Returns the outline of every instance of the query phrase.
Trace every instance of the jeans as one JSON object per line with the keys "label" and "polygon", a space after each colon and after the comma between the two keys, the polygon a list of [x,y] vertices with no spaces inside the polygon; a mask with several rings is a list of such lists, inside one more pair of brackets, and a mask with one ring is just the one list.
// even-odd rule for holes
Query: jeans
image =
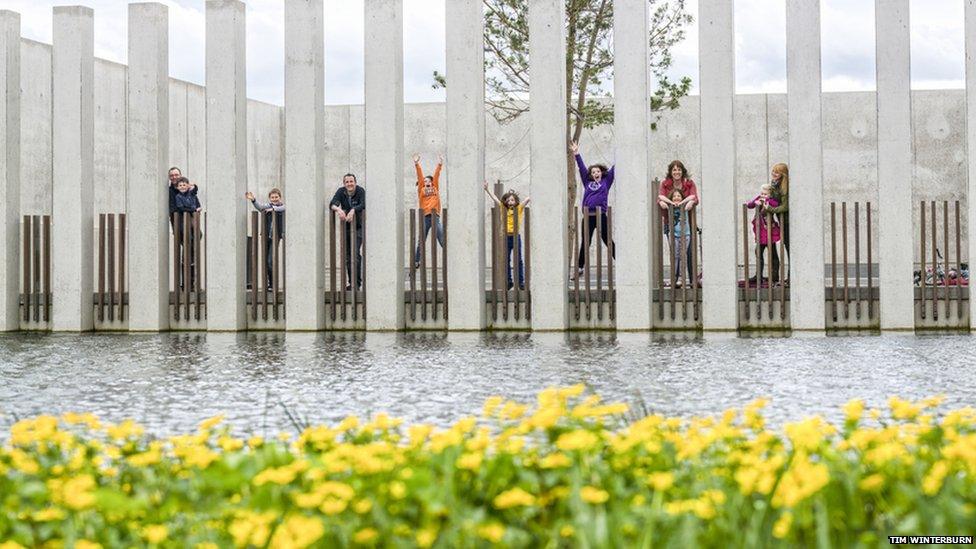
{"label": "jeans", "polygon": [[[266,238],[265,242],[266,256],[266,275],[267,273],[266,283],[268,288],[273,288],[274,244],[274,240],[271,238]],[[279,235],[278,242],[282,240]]]}
{"label": "jeans", "polygon": [[691,235],[684,236],[684,254],[681,250],[681,245],[682,237],[677,234],[672,240],[672,246],[674,261],[673,260],[674,270],[674,279],[679,281],[682,277],[681,271],[683,261],[686,266],[686,270],[688,274],[688,282],[693,283],[695,282],[692,270],[692,254]]}
{"label": "jeans", "polygon": [[[578,256],[578,268],[583,269],[586,264],[586,252],[590,245],[595,230],[597,225],[597,212],[590,213],[584,210],[580,227],[581,237],[581,244]],[[608,240],[608,218],[605,211],[599,210],[599,222],[601,233],[602,241],[610,250],[611,257],[615,259],[615,247],[614,243]]]}
{"label": "jeans", "polygon": [[[191,214],[181,213],[176,216],[176,223],[173,227],[174,241],[174,246],[177,257],[177,263],[176,267],[178,273],[179,289],[183,289],[185,285],[188,291],[196,291],[196,246],[200,236],[199,230],[194,238],[192,225]],[[189,226],[189,235],[186,246],[184,246],[184,222]],[[189,275],[189,280],[184,280],[184,269],[188,267]]]}
{"label": "jeans", "polygon": [[[775,282],[779,282],[779,273],[780,261],[778,255],[778,243],[774,242],[772,245],[762,244],[759,245],[759,255],[758,262],[757,279],[763,279],[770,278]],[[763,271],[765,263],[765,251],[767,247],[771,250],[772,262],[772,276],[768,277]]]}
{"label": "jeans", "polygon": [[345,260],[346,266],[345,268],[351,287],[352,283],[352,256],[353,252],[352,237],[353,231],[355,231],[356,241],[355,259],[356,267],[355,288],[358,289],[362,287],[362,256],[361,251],[363,239],[363,230],[362,226],[356,227],[347,226],[345,237]]}
{"label": "jeans", "polygon": [[521,236],[506,235],[507,247],[507,252],[506,256],[507,262],[508,286],[513,286],[512,260],[513,250],[517,249],[519,254],[518,263],[518,278],[520,287],[524,286],[524,269],[523,254]]}
{"label": "jeans", "polygon": [[[424,225],[421,242],[425,242],[432,225],[434,226],[437,240],[443,250],[444,244],[444,234],[443,227],[441,223],[439,215],[433,214],[428,214],[424,216]],[[415,253],[414,263],[419,264],[421,257],[421,243],[418,242]]]}

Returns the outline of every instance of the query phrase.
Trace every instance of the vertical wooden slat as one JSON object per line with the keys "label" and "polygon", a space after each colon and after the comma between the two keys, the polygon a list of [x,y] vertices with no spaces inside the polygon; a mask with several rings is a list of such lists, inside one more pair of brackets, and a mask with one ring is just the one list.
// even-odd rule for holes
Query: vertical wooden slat
{"label": "vertical wooden slat", "polygon": [[497,243],[499,226],[498,221],[498,207],[492,207],[490,211],[491,231],[489,240],[490,242],[490,266],[491,266],[489,283],[490,291],[488,292],[491,317],[493,324],[497,319],[497,288],[498,272],[501,267],[498,261],[498,247]]}
{"label": "vertical wooden slat", "polygon": [[195,281],[195,292],[194,296],[195,304],[195,320],[200,321],[203,296],[206,288],[206,273],[205,264],[207,255],[206,252],[206,241],[202,234],[206,223],[206,213],[195,212],[191,214],[192,236],[196,258],[194,263]]}
{"label": "vertical wooden slat", "polygon": [[[34,301],[34,321],[38,322],[42,319],[47,322],[49,318],[45,313],[50,309],[49,296],[42,290],[41,277],[41,265],[42,249],[45,255],[49,253],[50,242],[47,238],[42,239],[40,223],[40,218],[35,217],[33,225],[33,254],[34,268],[33,266],[34,279],[33,286],[38,293]],[[40,311],[43,303],[44,315]],[[44,216],[45,223],[49,217]]]}
{"label": "vertical wooden slat", "polygon": [[519,221],[518,208],[516,208],[513,217],[513,233],[512,237],[513,241],[512,260],[513,298],[513,308],[514,318],[517,322],[521,319],[520,294],[519,289],[520,285],[520,281],[518,265],[521,258],[521,247],[519,243],[521,232],[521,227]]}
{"label": "vertical wooden slat", "polygon": [[352,278],[355,273],[347,273],[347,269],[351,268],[349,257],[347,250],[347,239],[348,223],[340,219],[339,223],[340,235],[340,248],[342,265],[340,270],[341,274],[340,295],[340,316],[342,321],[346,322],[346,309],[347,285],[351,290],[351,283],[347,284],[347,278]]}
{"label": "vertical wooden slat", "polygon": [[336,320],[337,288],[336,290],[337,274],[337,260],[336,253],[337,249],[336,242],[336,213],[330,209],[327,209],[327,214],[329,218],[329,244],[330,286],[329,299],[331,314],[331,320],[334,324]]}
{"label": "vertical wooden slat", "polygon": [[[743,203],[741,207],[742,213],[741,217],[742,221],[742,235],[744,268],[743,299],[745,306],[744,316],[747,321],[750,320],[751,311],[750,298],[750,283],[749,278],[750,266],[749,259],[750,255],[749,250],[749,240],[750,242],[748,227],[749,225],[747,205]],[[757,285],[758,283],[759,275],[757,275]]]}
{"label": "vertical wooden slat", "polygon": [[181,241],[177,236],[178,223],[180,223],[179,215],[174,212],[171,216],[171,226],[173,230],[173,260],[171,268],[173,273],[173,315],[174,320],[180,320],[180,303],[181,291],[180,284],[182,268],[181,261]]}
{"label": "vertical wooden slat", "polygon": [[933,273],[933,279],[931,296],[932,310],[932,314],[933,320],[938,321],[938,286],[937,279],[938,263],[937,256],[938,252],[937,247],[936,202],[931,200],[931,244],[932,250],[931,254]]}
{"label": "vertical wooden slat", "polygon": [[417,237],[417,218],[415,210],[411,209],[409,219],[410,235],[408,246],[411,248],[409,252],[409,305],[410,321],[416,321],[416,272],[418,267],[416,264],[416,248],[419,244]]}
{"label": "vertical wooden slat", "polygon": [[260,283],[258,296],[259,296],[261,308],[261,317],[263,321],[268,321],[268,308],[269,294],[267,289],[271,282],[268,278],[267,267],[267,250],[268,228],[266,225],[266,218],[262,212],[259,217],[258,228],[256,235],[258,256],[257,267]]}
{"label": "vertical wooden slat", "polygon": [[[779,273],[780,319],[785,321],[786,317],[786,260],[787,260],[784,247],[785,241],[783,231],[788,220],[786,220],[781,228],[781,237],[778,244],[779,248]],[[776,246],[778,243],[771,243],[771,246]],[[822,285],[822,277],[818,284]]]}
{"label": "vertical wooden slat", "polygon": [[507,269],[504,277],[500,279],[500,288],[502,299],[502,314],[503,320],[507,322],[509,318],[509,293],[507,284],[507,280],[515,274],[512,270],[516,267],[511,264],[512,258],[507,246],[508,233],[507,228],[508,207],[501,208],[502,216],[499,222],[503,230],[504,237],[500,245],[500,252],[504,254],[502,264]]}
{"label": "vertical wooden slat", "polygon": [[[571,245],[572,253],[569,254],[571,263],[570,272],[574,273],[574,289],[575,311],[575,320],[579,321],[581,317],[580,275],[579,268],[578,256],[575,249],[575,241]],[[580,218],[580,210],[573,208],[573,225],[577,235],[580,235],[582,243],[585,236],[581,233]]]}
{"label": "vertical wooden slat", "polygon": [[608,207],[607,212],[607,287],[609,306],[609,317],[611,321],[615,321],[616,304],[615,295],[614,267],[615,259],[615,249],[613,237],[613,214],[612,207]]}
{"label": "vertical wooden slat", "polygon": [[866,243],[867,249],[866,253],[867,257],[867,280],[868,302],[868,319],[874,319],[874,313],[873,281],[872,250],[873,245],[871,206],[871,202],[866,202]]}
{"label": "vertical wooden slat", "polygon": [[116,264],[115,237],[115,214],[109,214],[106,216],[107,226],[106,232],[107,246],[107,295],[108,301],[107,305],[108,311],[108,318],[110,322],[114,322],[115,294],[115,270]]}
{"label": "vertical wooden slat", "polygon": [[22,307],[23,313],[23,322],[30,322],[30,317],[32,294],[32,282],[33,280],[31,271],[32,263],[31,247],[32,223],[32,217],[28,215],[23,216],[22,238],[23,242],[22,259],[23,289],[22,287],[23,303]]}
{"label": "vertical wooden slat", "polygon": [[[359,312],[358,307],[359,301],[359,288],[362,284],[361,267],[361,259],[359,255],[359,245],[358,232],[356,228],[356,219],[349,224],[348,230],[351,231],[350,238],[351,247],[350,258],[352,265],[350,273],[352,320],[359,321]],[[354,214],[357,218],[359,214]]]}
{"label": "vertical wooden slat", "polygon": [[126,214],[119,214],[119,272],[118,277],[119,299],[119,321],[126,321],[127,298],[126,275],[127,245],[127,235]]}
{"label": "vertical wooden slat", "polygon": [[849,281],[848,272],[849,268],[848,253],[847,206],[847,202],[842,202],[842,228],[843,272],[844,291],[843,295],[844,315],[845,320],[849,320],[849,306],[850,302],[849,289]]}
{"label": "vertical wooden slat", "polygon": [[250,261],[248,267],[251,273],[251,317],[252,321],[257,321],[258,297],[260,283],[258,272],[259,261],[258,254],[259,243],[258,245],[259,235],[258,227],[259,219],[259,211],[251,212],[251,230],[250,249],[251,247]]}
{"label": "vertical wooden slat", "polygon": [[431,286],[432,290],[431,309],[431,317],[433,321],[437,321],[438,317],[438,270],[437,253],[438,241],[436,231],[434,224],[435,218],[433,213],[431,213],[431,229],[430,248],[431,270]]}
{"label": "vertical wooden slat", "polygon": [[921,302],[920,304],[921,318],[925,320],[927,312],[926,275],[926,211],[925,202],[922,200],[920,210],[920,282]]}
{"label": "vertical wooden slat", "polygon": [[[663,224],[662,217],[655,208],[655,212],[652,216],[652,246],[654,246],[655,253],[654,270],[655,268],[654,278],[657,294],[656,300],[657,304],[658,320],[664,320],[664,283],[663,260],[664,249],[663,242],[664,237],[662,228]],[[655,199],[655,205],[657,204]]]}
{"label": "vertical wooden slat", "polygon": [[367,296],[365,291],[367,274],[366,254],[368,234],[366,228],[366,213],[364,209],[359,215],[361,225],[363,228],[361,240],[357,243],[358,247],[357,250],[362,250],[359,261],[359,271],[361,274],[361,278],[359,294],[359,305],[363,311],[362,315],[365,320],[366,310]]}
{"label": "vertical wooden slat", "polygon": [[446,322],[448,319],[448,312],[449,308],[448,303],[449,297],[448,274],[448,256],[447,258],[448,250],[447,242],[448,236],[448,226],[447,209],[442,209],[440,220],[443,232],[442,269],[443,292],[442,295],[442,317]]}
{"label": "vertical wooden slat", "polygon": [[272,315],[274,320],[279,320],[279,289],[280,285],[279,260],[279,240],[280,236],[278,233],[279,212],[272,210],[271,215],[271,226],[270,230],[272,241]]}
{"label": "vertical wooden slat", "polygon": [[190,321],[190,311],[189,304],[194,281],[191,278],[191,264],[195,262],[196,250],[192,249],[193,240],[192,229],[192,214],[189,215],[184,215],[182,220],[183,224],[183,239],[184,243],[183,250],[184,259],[183,264],[184,281],[183,296],[183,301],[186,305],[184,309],[184,319]]}
{"label": "vertical wooden slat", "polygon": [[[604,300],[602,282],[602,250],[603,246],[602,242],[604,237],[603,230],[605,212],[599,208],[596,208],[597,216],[594,220],[596,224],[596,237],[595,241],[596,257],[596,296],[597,316],[598,320],[603,321],[603,316]],[[609,249],[606,253],[609,254]]]}
{"label": "vertical wooden slat", "polygon": [[523,243],[525,254],[524,260],[525,266],[525,315],[527,320],[531,321],[532,304],[531,299],[531,237],[530,208],[524,209],[524,228],[525,236]]}
{"label": "vertical wooden slat", "polygon": [[[280,297],[281,301],[281,305],[285,305],[285,299],[287,299],[287,244],[283,241],[287,238],[286,221],[284,212],[279,212],[282,221],[281,230],[281,241],[279,244],[279,249],[280,257],[277,259],[280,266],[280,285],[278,286],[282,293]],[[287,313],[286,307],[281,306],[281,319],[286,319]],[[279,278],[276,274],[276,279]]]}
{"label": "vertical wooden slat", "polygon": [[99,214],[98,219],[98,280],[97,301],[96,305],[98,321],[104,321],[105,291],[105,264],[106,260],[105,231],[105,214]]}
{"label": "vertical wooden slat", "polygon": [[41,217],[42,223],[42,237],[43,241],[42,256],[42,268],[43,296],[44,300],[43,311],[43,319],[47,322],[51,321],[52,294],[51,287],[51,215],[45,215]]}
{"label": "vertical wooden slat", "polygon": [[943,263],[945,276],[943,280],[944,292],[943,298],[944,300],[945,314],[947,318],[951,315],[951,310],[949,300],[948,273],[951,261],[950,252],[948,204],[948,201],[943,201],[943,227],[944,257]]}
{"label": "vertical wooden slat", "polygon": [[418,221],[419,241],[419,247],[421,252],[420,271],[421,307],[421,320],[426,322],[427,318],[428,299],[427,298],[427,264],[426,233],[424,223],[423,210],[417,209],[416,216]]}
{"label": "vertical wooden slat", "polygon": [[677,243],[673,223],[674,215],[670,206],[667,211],[668,215],[667,214],[668,240],[670,281],[670,318],[673,322],[676,318],[677,280],[677,271],[675,268],[676,259],[675,261]]}
{"label": "vertical wooden slat", "polygon": [[767,258],[766,269],[768,273],[767,287],[768,307],[768,319],[772,321],[773,315],[773,261],[772,261],[775,250],[772,235],[772,226],[773,218],[772,214],[767,212],[765,227],[767,235],[767,250],[766,248]]}
{"label": "vertical wooden slat", "polygon": [[[688,316],[687,289],[687,284],[685,281],[688,267],[687,262],[687,254],[686,252],[688,244],[687,238],[684,234],[688,226],[687,211],[681,211],[683,225],[680,235],[677,235],[679,240],[679,247],[674,256],[676,263],[680,263],[683,268],[676,271],[677,280],[682,281],[681,296],[682,320],[687,322]],[[680,261],[677,260],[680,256]]]}
{"label": "vertical wooden slat", "polygon": [[689,217],[691,230],[691,260],[691,282],[693,290],[693,306],[694,316],[693,318],[696,323],[700,320],[700,308],[701,306],[698,280],[698,274],[699,270],[698,265],[699,258],[698,249],[697,208],[693,208],[689,213]]}
{"label": "vertical wooden slat", "polygon": [[862,299],[860,273],[860,211],[859,202],[854,202],[854,265],[855,293],[856,297],[855,304],[855,316],[857,320],[861,320],[861,305]]}
{"label": "vertical wooden slat", "polygon": [[590,286],[590,274],[592,263],[592,259],[589,252],[592,242],[592,238],[590,238],[590,226],[593,221],[592,217],[593,209],[587,209],[583,211],[584,221],[584,228],[585,256],[585,269],[584,273],[585,279],[585,290],[586,318],[589,322],[591,318],[591,302],[592,300]]}
{"label": "vertical wooden slat", "polygon": [[960,200],[955,200],[955,241],[957,268],[956,267],[957,279],[956,294],[957,314],[957,318],[962,318],[963,314],[962,289],[962,284],[963,280],[962,275],[961,235],[960,214]]}
{"label": "vertical wooden slat", "polygon": [[836,234],[837,230],[836,221],[836,202],[831,202],[830,215],[831,213],[831,271],[832,275],[831,292],[831,315],[834,322],[836,323],[838,319],[837,292],[837,269]]}

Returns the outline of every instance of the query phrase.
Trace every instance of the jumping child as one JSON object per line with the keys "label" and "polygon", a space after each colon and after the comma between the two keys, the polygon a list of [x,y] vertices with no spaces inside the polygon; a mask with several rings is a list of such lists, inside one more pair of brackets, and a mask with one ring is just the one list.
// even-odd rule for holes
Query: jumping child
{"label": "jumping child", "polygon": [[443,250],[444,244],[444,233],[440,218],[441,204],[439,194],[439,179],[443,163],[443,157],[439,156],[433,176],[425,176],[421,167],[419,154],[414,154],[413,157],[417,178],[418,203],[423,212],[424,218],[423,234],[416,248],[414,260],[414,269],[419,268],[421,256],[420,242],[425,241],[433,225],[436,237]]}
{"label": "jumping child", "polygon": [[581,243],[578,256],[578,267],[576,277],[581,276],[586,265],[586,251],[589,246],[598,221],[600,226],[603,243],[609,248],[611,257],[615,259],[615,245],[608,237],[608,194],[614,182],[614,166],[608,168],[601,164],[595,164],[587,167],[580,154],[578,145],[575,141],[570,143],[570,148],[575,157],[584,189],[584,193],[581,203],[583,211],[582,226],[589,229],[581,229]]}
{"label": "jumping child", "polygon": [[752,224],[755,241],[758,245],[759,249],[758,268],[756,276],[750,278],[749,282],[762,281],[767,280],[762,276],[765,259],[765,251],[767,247],[771,250],[772,264],[772,278],[773,283],[779,282],[779,258],[775,243],[780,241],[780,224],[773,218],[771,230],[767,230],[766,215],[779,205],[779,201],[772,197],[773,188],[772,184],[767,183],[762,185],[760,194],[746,204],[749,209],[756,209]]}
{"label": "jumping child", "polygon": [[[245,194],[245,198],[250,201],[256,210],[264,213],[264,227],[266,258],[267,290],[273,290],[273,279],[274,239],[280,241],[284,235],[284,217],[285,207],[280,189],[272,188],[268,195],[268,204],[257,201],[253,193],[248,190]],[[273,232],[275,239],[271,236]]]}
{"label": "jumping child", "polygon": [[513,190],[509,190],[499,199],[489,188],[488,183],[484,182],[483,189],[498,207],[504,207],[506,211],[506,233],[507,251],[506,255],[507,265],[508,288],[512,289],[513,285],[512,262],[511,258],[513,250],[517,249],[519,254],[518,265],[518,271],[519,289],[524,289],[524,267],[521,234],[515,235],[515,218],[517,214],[519,227],[524,227],[524,209],[532,199],[528,196],[524,201],[520,201],[519,195]]}

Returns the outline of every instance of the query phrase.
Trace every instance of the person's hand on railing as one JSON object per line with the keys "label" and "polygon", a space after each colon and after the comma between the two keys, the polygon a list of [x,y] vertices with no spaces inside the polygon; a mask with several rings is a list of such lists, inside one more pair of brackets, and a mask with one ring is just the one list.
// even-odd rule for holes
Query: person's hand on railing
{"label": "person's hand on railing", "polygon": [[352,222],[354,219],[356,210],[352,209],[346,214],[345,219],[346,222]]}

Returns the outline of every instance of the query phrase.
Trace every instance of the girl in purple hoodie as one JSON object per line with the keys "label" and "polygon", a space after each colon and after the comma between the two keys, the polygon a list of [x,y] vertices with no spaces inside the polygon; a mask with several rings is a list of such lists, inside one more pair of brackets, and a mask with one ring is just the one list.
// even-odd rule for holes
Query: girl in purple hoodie
{"label": "girl in purple hoodie", "polygon": [[587,167],[580,154],[578,145],[575,141],[569,146],[575,157],[584,191],[581,205],[583,210],[582,227],[589,229],[581,229],[581,243],[578,258],[578,269],[576,276],[581,276],[585,267],[586,250],[589,246],[598,222],[599,223],[603,242],[610,250],[611,255],[615,260],[615,246],[613,242],[608,240],[608,220],[607,213],[609,192],[614,180],[614,166],[607,169],[605,165],[597,164]]}

